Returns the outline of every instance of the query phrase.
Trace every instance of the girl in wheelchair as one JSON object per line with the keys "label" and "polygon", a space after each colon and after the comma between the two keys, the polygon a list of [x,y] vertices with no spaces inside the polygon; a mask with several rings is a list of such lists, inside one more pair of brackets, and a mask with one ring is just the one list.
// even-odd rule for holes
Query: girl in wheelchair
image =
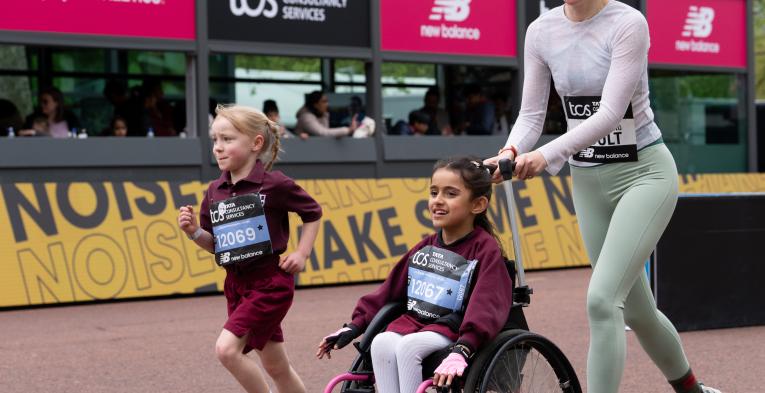
{"label": "girl in wheelchair", "polygon": [[362,334],[373,318],[384,305],[391,302],[406,304],[406,312],[389,324],[385,332],[379,334],[372,340],[371,353],[377,390],[381,393],[414,393],[422,382],[422,360],[432,353],[451,346],[451,352],[436,370],[433,383],[438,386],[449,386],[455,377],[462,375],[471,356],[498,334],[508,317],[512,302],[513,284],[505,266],[505,258],[500,241],[486,215],[492,192],[491,173],[478,158],[458,157],[436,162],[431,179],[428,206],[433,226],[437,232],[425,238],[405,254],[393,268],[384,283],[375,291],[361,298],[352,314],[351,321],[321,341],[316,355],[320,359],[335,349],[340,349]]}

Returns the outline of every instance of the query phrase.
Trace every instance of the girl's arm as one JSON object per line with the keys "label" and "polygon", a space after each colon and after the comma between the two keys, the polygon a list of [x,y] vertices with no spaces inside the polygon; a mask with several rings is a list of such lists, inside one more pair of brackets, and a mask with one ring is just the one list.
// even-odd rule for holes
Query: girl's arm
{"label": "girl's arm", "polygon": [[318,234],[320,222],[319,220],[314,221],[306,223],[302,226],[301,234],[296,251],[301,253],[303,256],[308,257],[311,252],[316,238]]}
{"label": "girl's arm", "polygon": [[282,259],[279,264],[280,268],[289,273],[294,274],[303,270],[304,268],[306,259],[310,256],[320,225],[320,220],[315,220],[317,221],[308,222],[303,225],[297,248],[295,251]]}
{"label": "girl's arm", "polygon": [[383,284],[373,292],[360,298],[352,314],[352,319],[351,323],[362,331],[364,331],[370,322],[384,305],[391,302],[398,301],[405,302],[407,294],[407,285],[408,263],[409,257],[413,250],[419,249],[418,245],[403,256],[393,268]]}
{"label": "girl's arm", "polygon": [[203,229],[202,228],[202,233],[194,242],[200,247],[211,253],[214,253],[214,240],[213,235]]}
{"label": "girl's arm", "polygon": [[512,302],[512,281],[509,275],[497,243],[493,246],[485,245],[477,257],[480,262],[477,273],[476,282],[470,295],[464,317],[459,330],[460,337],[457,342],[468,346],[474,353],[486,343],[497,335],[507,320]]}
{"label": "girl's arm", "polygon": [[197,245],[211,253],[214,253],[214,240],[212,235],[201,227],[197,222],[196,216],[191,205],[182,206],[179,211],[178,223],[183,232],[193,240]]}

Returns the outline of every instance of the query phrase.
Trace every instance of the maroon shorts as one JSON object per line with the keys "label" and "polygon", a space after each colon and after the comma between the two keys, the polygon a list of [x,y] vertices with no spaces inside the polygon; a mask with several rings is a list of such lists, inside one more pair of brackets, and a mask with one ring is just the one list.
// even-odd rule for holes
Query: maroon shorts
{"label": "maroon shorts", "polygon": [[268,341],[284,342],[284,338],[280,324],[286,315],[292,303],[294,295],[294,276],[277,268],[273,270],[245,276],[241,276],[228,271],[224,285],[224,293],[227,301],[228,319],[223,327],[240,338],[249,334],[243,353],[249,353],[253,348],[262,350]]}

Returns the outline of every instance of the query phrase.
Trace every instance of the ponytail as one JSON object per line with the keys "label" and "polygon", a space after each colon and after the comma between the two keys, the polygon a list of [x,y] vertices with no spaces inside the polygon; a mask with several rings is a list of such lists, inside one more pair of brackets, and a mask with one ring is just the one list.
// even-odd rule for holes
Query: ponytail
{"label": "ponytail", "polygon": [[279,152],[281,151],[280,145],[279,126],[276,122],[266,119],[266,128],[269,135],[272,140],[270,146],[270,152],[269,161],[266,163],[265,168],[266,170],[270,170],[275,162],[277,161]]}
{"label": "ponytail", "polygon": [[[488,213],[487,215],[488,208],[486,210],[476,216],[474,221],[474,225],[480,227],[489,233],[495,239],[499,246],[501,254],[504,259],[507,259],[507,255],[500,237],[498,235],[495,227],[488,218]],[[517,236],[514,233],[513,236]]]}

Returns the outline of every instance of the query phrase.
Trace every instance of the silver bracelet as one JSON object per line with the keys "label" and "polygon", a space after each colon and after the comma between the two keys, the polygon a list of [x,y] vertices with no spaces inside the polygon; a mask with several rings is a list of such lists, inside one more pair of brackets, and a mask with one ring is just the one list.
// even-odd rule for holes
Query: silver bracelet
{"label": "silver bracelet", "polygon": [[201,236],[204,231],[201,227],[198,227],[192,235],[187,235],[188,239],[192,240],[196,240]]}

